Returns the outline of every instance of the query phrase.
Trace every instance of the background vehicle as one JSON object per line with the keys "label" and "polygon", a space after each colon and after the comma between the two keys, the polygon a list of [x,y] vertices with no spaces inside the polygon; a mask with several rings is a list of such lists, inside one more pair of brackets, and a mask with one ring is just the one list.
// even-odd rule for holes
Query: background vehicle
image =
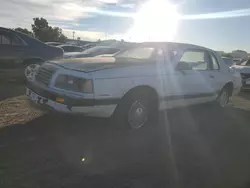
{"label": "background vehicle", "polygon": [[97,43],[87,43],[89,44],[85,44],[83,47],[83,49],[86,49],[84,50],[97,46]]}
{"label": "background vehicle", "polygon": [[91,42],[87,41],[75,40],[68,39],[66,43],[64,43],[68,45],[81,46],[81,47],[84,46],[85,44],[89,44]]}
{"label": "background vehicle", "polygon": [[250,59],[246,60],[236,65],[233,65],[232,68],[233,69],[241,74],[242,82],[242,89],[245,90],[245,89],[249,90],[250,88]]}
{"label": "background vehicle", "polygon": [[92,57],[104,54],[114,54],[120,51],[120,49],[118,48],[114,48],[106,46],[95,46],[97,47],[90,48],[86,50],[82,51],[84,52],[79,52],[65,53],[63,57],[64,58],[77,58]]}
{"label": "background vehicle", "polygon": [[226,57],[222,57],[223,61],[224,59],[225,64],[229,66],[230,68],[234,63],[234,62],[232,58]]}
{"label": "background vehicle", "polygon": [[[18,70],[17,76],[23,75],[23,71],[25,67],[25,74],[29,80],[32,76],[37,66],[47,60],[63,57],[63,51],[62,49],[45,44],[42,42],[25,34],[9,29],[4,28],[0,28],[0,70],[8,70],[12,69]],[[14,76],[13,74],[9,76]]]}
{"label": "background vehicle", "polygon": [[45,44],[53,46],[58,46],[64,44],[60,42],[46,42]]}
{"label": "background vehicle", "polygon": [[[65,59],[58,61],[49,62],[40,67],[37,74],[34,82],[30,82],[27,89],[27,94],[32,100],[41,105],[51,107],[57,111],[68,113],[83,113],[84,115],[108,117],[113,116],[118,118],[119,124],[123,124],[134,129],[138,129],[154,118],[158,109],[165,109],[204,103],[211,102],[215,102],[223,108],[229,102],[229,98],[234,94],[239,92],[241,85],[241,78],[234,75],[220,57],[213,51],[209,49],[189,44],[169,43],[144,43],[123,51],[112,57],[103,57],[72,59]],[[51,73],[49,78],[47,72]],[[60,101],[56,99],[61,96]]]}
{"label": "background vehicle", "polygon": [[83,48],[79,46],[67,45],[63,44],[65,45],[62,45],[56,46],[61,48],[65,51],[63,52],[82,52],[84,49]]}

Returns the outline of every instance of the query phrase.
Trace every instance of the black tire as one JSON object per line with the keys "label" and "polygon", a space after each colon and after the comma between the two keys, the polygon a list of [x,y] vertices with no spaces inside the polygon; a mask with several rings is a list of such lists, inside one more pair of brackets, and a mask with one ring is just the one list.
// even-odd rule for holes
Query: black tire
{"label": "black tire", "polygon": [[[215,102],[217,106],[222,107],[222,108],[226,106],[229,102],[230,96],[230,92],[229,88],[225,87],[224,87],[219,94],[219,95]],[[224,94],[226,95],[224,100],[225,100],[223,105],[223,102],[221,101],[221,97],[225,95]]]}
{"label": "black tire", "polygon": [[[115,111],[112,119],[115,124],[115,126],[118,126],[127,129],[140,129],[144,127],[145,127],[149,126],[147,125],[153,122],[157,122],[158,112],[158,101],[155,96],[150,92],[137,90],[129,93],[125,96],[123,97],[121,101],[118,105]],[[135,104],[138,105],[142,105],[143,112],[145,112],[147,117],[145,122],[140,126],[132,126],[131,122],[129,122],[129,112],[134,110],[131,110]]]}

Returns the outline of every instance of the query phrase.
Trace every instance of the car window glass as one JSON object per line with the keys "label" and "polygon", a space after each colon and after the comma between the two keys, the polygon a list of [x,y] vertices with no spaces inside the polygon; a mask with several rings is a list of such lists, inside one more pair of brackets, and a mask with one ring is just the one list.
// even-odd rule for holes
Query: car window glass
{"label": "car window glass", "polygon": [[250,58],[246,63],[245,65],[248,66],[250,66]]}
{"label": "car window glass", "polygon": [[68,46],[64,46],[62,47],[65,52],[70,52],[70,48]]}
{"label": "car window glass", "polygon": [[88,49],[83,52],[83,54],[87,54],[96,53],[103,52],[101,51],[106,50],[106,47],[96,46],[98,47],[93,47]]}
{"label": "car window glass", "polygon": [[213,69],[214,70],[219,70],[219,65],[217,60],[213,54],[211,54],[212,63]]}
{"label": "car window glass", "polygon": [[230,58],[221,58],[224,60],[225,64],[229,65],[227,66],[232,66],[233,64],[233,60]]}
{"label": "car window glass", "polygon": [[116,58],[117,57],[122,58],[126,58],[143,59],[147,59],[151,58],[155,49],[151,47],[139,47],[141,48],[136,48],[130,49],[121,53],[117,54]]}
{"label": "car window glass", "polygon": [[75,47],[71,47],[71,51],[74,52],[78,52],[79,49]]}
{"label": "car window glass", "polygon": [[77,47],[72,47],[72,51],[77,52],[81,52],[82,51],[81,48]]}
{"label": "car window glass", "polygon": [[120,50],[115,48],[111,48],[109,49],[104,53],[107,54],[113,54],[119,51]]}
{"label": "car window glass", "polygon": [[205,59],[205,52],[203,51],[185,51],[182,56],[180,60],[181,63],[185,63],[189,65],[193,70],[207,70],[208,68],[208,64]]}
{"label": "car window glass", "polygon": [[11,37],[7,35],[0,34],[1,42],[1,44],[11,44]]}
{"label": "car window glass", "polygon": [[12,43],[10,44],[15,45],[23,45],[23,44],[22,40],[18,37],[16,36],[12,36]]}

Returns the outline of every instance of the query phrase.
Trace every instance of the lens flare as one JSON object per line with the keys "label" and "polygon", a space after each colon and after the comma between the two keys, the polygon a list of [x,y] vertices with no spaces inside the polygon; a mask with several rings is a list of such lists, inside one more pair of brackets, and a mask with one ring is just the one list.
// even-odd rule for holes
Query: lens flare
{"label": "lens flare", "polygon": [[144,40],[151,41],[170,41],[174,39],[177,30],[178,22],[180,17],[178,13],[177,14],[176,6],[167,2],[166,0],[153,0],[145,3],[134,17],[134,26],[128,31],[127,35],[131,40],[136,41],[146,41]]}

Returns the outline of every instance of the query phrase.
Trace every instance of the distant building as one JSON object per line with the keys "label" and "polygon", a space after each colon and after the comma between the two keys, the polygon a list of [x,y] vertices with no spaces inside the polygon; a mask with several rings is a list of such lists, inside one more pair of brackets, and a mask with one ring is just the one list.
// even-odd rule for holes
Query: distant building
{"label": "distant building", "polygon": [[248,59],[248,53],[246,51],[240,50],[235,50],[234,52],[233,50],[231,54],[234,59],[244,59],[244,60]]}
{"label": "distant building", "polygon": [[221,56],[226,53],[223,51],[216,51],[216,53],[217,53]]}

